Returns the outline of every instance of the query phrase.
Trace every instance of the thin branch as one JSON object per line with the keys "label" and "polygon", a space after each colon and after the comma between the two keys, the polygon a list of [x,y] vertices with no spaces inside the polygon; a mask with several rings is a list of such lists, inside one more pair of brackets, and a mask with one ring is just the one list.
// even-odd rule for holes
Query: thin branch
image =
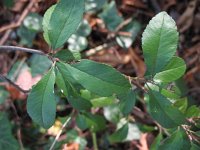
{"label": "thin branch", "polygon": [[49,150],[53,150],[53,149],[61,134],[65,127],[67,126],[70,121],[72,117],[72,113],[67,119],[63,125],[61,129],[57,135],[51,146]]}
{"label": "thin branch", "polygon": [[47,56],[44,52],[34,49],[20,47],[12,46],[0,46],[0,52],[3,51],[21,51],[31,53],[42,55],[46,55]]}
{"label": "thin branch", "polygon": [[92,132],[92,136],[93,146],[94,150],[98,150],[97,140],[96,135],[96,133],[94,132]]}
{"label": "thin branch", "polygon": [[20,87],[12,81],[5,76],[0,74],[0,79],[1,79],[8,82],[10,84],[20,91],[24,93],[29,93],[30,91],[29,90],[25,90]]}

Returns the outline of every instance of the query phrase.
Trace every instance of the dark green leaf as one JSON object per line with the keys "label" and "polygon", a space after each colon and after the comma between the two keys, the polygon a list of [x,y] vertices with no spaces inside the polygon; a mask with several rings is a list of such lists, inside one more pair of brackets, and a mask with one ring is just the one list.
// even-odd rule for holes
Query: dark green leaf
{"label": "dark green leaf", "polygon": [[48,44],[54,49],[61,47],[76,30],[78,27],[82,19],[84,10],[84,0],[60,0],[57,5],[53,6],[53,9],[51,6],[50,10],[48,10],[44,16],[43,27],[44,33],[44,37]]}
{"label": "dark green leaf", "polygon": [[114,133],[113,134],[109,136],[109,141],[112,143],[121,142],[126,139],[128,132],[128,123],[127,123],[124,125]]}
{"label": "dark green leaf", "polygon": [[75,109],[80,110],[87,110],[91,108],[92,106],[92,104],[87,100],[81,97],[81,96],[74,87],[72,82],[70,81],[73,81],[68,78],[70,76],[66,75],[69,73],[61,67],[58,67],[58,70],[56,78],[56,85],[61,89],[62,93],[66,96],[68,101]]}
{"label": "dark green leaf", "polygon": [[61,70],[65,71],[64,75],[71,79],[73,78],[76,82],[80,84],[85,88],[90,91],[100,96],[111,96],[114,94],[118,94],[127,93],[131,87],[129,81],[125,79],[126,78],[117,71],[108,65],[102,64],[88,60],[82,60],[82,61],[76,64],[72,65],[61,63],[57,63],[58,68]]}
{"label": "dark green leaf", "polygon": [[123,96],[119,96],[122,97],[118,99],[122,100],[120,102],[120,108],[121,112],[125,115],[128,115],[132,110],[135,104],[136,100],[135,94],[134,91],[130,90],[126,95],[124,94]]}
{"label": "dark green leaf", "polygon": [[103,6],[106,2],[108,0],[85,0],[85,10],[90,13],[94,13],[103,7]]}
{"label": "dark green leaf", "polygon": [[164,67],[170,60],[175,53],[176,49],[177,49],[178,35],[177,28],[174,20],[165,12],[161,12],[154,17],[152,19],[149,23],[145,30],[143,34],[142,41],[142,47],[143,49],[145,62],[147,66],[147,71],[150,75],[154,75],[162,70]]}
{"label": "dark green leaf", "polygon": [[23,45],[27,45],[25,46],[31,47],[34,39],[35,39],[36,35],[36,32],[28,29],[26,27],[22,26],[19,26],[21,27],[17,30],[17,34],[20,38],[20,43]]}
{"label": "dark green leaf", "polygon": [[5,102],[6,99],[8,98],[9,94],[4,88],[0,86],[0,105]]}
{"label": "dark green leaf", "polygon": [[92,132],[96,132],[104,129],[106,124],[105,120],[102,116],[94,114],[89,113],[85,113],[81,115],[80,115],[77,121],[77,124],[79,128],[84,129],[89,128]]}
{"label": "dark green leaf", "polygon": [[37,75],[42,74],[47,71],[50,67],[52,63],[50,60],[48,60],[50,59],[45,56],[34,54],[30,59],[30,63],[31,73],[33,77]]}
{"label": "dark green leaf", "polygon": [[151,145],[150,150],[158,150],[159,144],[160,146],[161,141],[163,138],[162,134],[160,132],[156,138],[155,138],[153,143]]}
{"label": "dark green leaf", "polygon": [[0,141],[0,149],[3,150],[19,150],[19,146],[17,141],[13,136],[11,132],[11,125],[6,115],[7,114],[5,114],[1,112],[0,113],[0,138],[1,136]]}
{"label": "dark green leaf", "polygon": [[189,150],[191,146],[190,141],[188,138],[188,137],[185,132],[186,131],[179,130],[177,131],[165,140],[163,142],[159,147],[159,150]]}
{"label": "dark green leaf", "polygon": [[164,82],[171,82],[176,80],[182,76],[185,72],[186,68],[186,64],[185,64],[184,60],[178,57],[173,57],[169,62],[162,70],[162,71],[156,74],[154,78],[154,80]]}
{"label": "dark green leaf", "polygon": [[53,67],[33,88],[31,92],[28,97],[27,102],[27,109],[28,113],[33,120],[40,125],[45,128],[48,128],[52,126],[55,120],[56,110],[56,103],[55,99],[54,90],[55,76],[54,67]]}
{"label": "dark green leaf", "polygon": [[122,22],[123,22],[123,18],[122,17],[118,15],[118,11],[117,10],[115,1],[112,1],[108,4],[107,4],[103,11],[99,16],[102,20],[103,19],[104,22],[109,30],[114,31],[118,25]]}
{"label": "dark green leaf", "polygon": [[126,32],[128,32],[132,35],[130,36],[122,36],[122,35],[117,37],[116,40],[118,44],[122,47],[127,49],[128,48],[130,47],[135,40],[137,36],[141,29],[141,24],[135,20],[134,20],[131,22],[122,29],[121,31]]}
{"label": "dark green leaf", "polygon": [[84,130],[88,128],[87,120],[85,116],[81,114],[78,114],[77,118],[76,116],[76,123],[78,127],[82,130]]}
{"label": "dark green leaf", "polygon": [[150,112],[153,118],[164,127],[167,128],[172,128],[178,126],[183,123],[184,123],[185,119],[184,116],[176,107],[172,106],[171,102],[166,98],[158,92],[157,91],[149,90],[150,102],[149,107],[150,105]]}
{"label": "dark green leaf", "polygon": [[62,50],[55,54],[55,57],[60,59],[62,61],[67,62],[76,61],[81,59],[81,54],[78,52],[72,52],[68,50],[64,49],[65,50]]}

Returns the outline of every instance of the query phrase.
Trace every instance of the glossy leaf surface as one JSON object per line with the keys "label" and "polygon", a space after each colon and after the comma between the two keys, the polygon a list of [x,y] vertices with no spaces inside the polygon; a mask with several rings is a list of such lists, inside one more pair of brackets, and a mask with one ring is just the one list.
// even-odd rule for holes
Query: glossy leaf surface
{"label": "glossy leaf surface", "polygon": [[145,62],[147,66],[147,73],[151,75],[154,75],[162,70],[165,65],[169,62],[173,55],[174,55],[177,48],[178,36],[177,28],[174,20],[165,12],[161,12],[154,17],[152,19],[147,26],[144,32],[143,31],[142,41],[142,45],[144,56]]}
{"label": "glossy leaf surface", "polygon": [[47,10],[46,14],[44,16],[43,27],[44,33],[44,37],[48,44],[50,44],[53,49],[55,49],[61,47],[76,30],[78,27],[82,19],[84,10],[84,0],[60,0],[56,5],[50,8],[50,10]]}
{"label": "glossy leaf surface", "polygon": [[113,94],[117,94],[126,93],[130,89],[130,85],[123,75],[121,75],[118,71],[107,65],[103,64],[102,64],[88,60],[83,60],[78,63],[73,65],[72,65],[61,63],[57,63],[58,68],[65,71],[65,75],[72,79],[72,78],[78,83],[88,90],[100,96],[112,96]]}
{"label": "glossy leaf surface", "polygon": [[151,90],[149,91],[150,101],[150,112],[153,118],[164,127],[167,128],[172,128],[178,126],[184,122],[184,116],[176,107],[172,106],[171,102],[166,98],[158,92],[156,91]]}
{"label": "glossy leaf surface", "polygon": [[162,70],[162,71],[158,73],[154,76],[154,80],[157,80],[163,82],[171,82],[176,80],[182,76],[185,72],[186,68],[186,65],[183,59],[178,57],[173,57],[169,62]]}

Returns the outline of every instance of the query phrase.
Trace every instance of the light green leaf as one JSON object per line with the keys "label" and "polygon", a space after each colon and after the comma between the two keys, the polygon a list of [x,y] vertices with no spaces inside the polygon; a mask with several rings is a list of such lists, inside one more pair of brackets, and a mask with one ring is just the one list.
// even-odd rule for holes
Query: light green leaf
{"label": "light green leaf", "polygon": [[19,145],[17,141],[13,136],[11,132],[11,125],[5,113],[0,112],[0,138],[1,136],[0,141],[0,149],[3,150],[19,150]]}
{"label": "light green leaf", "polygon": [[185,119],[184,116],[176,107],[172,106],[171,102],[166,98],[158,92],[157,91],[149,90],[150,102],[149,104],[150,108],[150,112],[153,118],[164,127],[167,128],[171,128],[176,127],[183,123]]}
{"label": "light green leaf", "polygon": [[161,144],[158,149],[161,150],[189,150],[191,146],[190,141],[188,138],[188,137],[185,132],[186,131],[179,130],[177,131],[165,140]]}
{"label": "light green leaf", "polygon": [[78,27],[82,19],[84,10],[84,0],[60,0],[56,5],[52,7],[45,13],[43,23],[44,37],[48,44],[54,49],[61,47],[76,30]]}
{"label": "light green leaf", "polygon": [[97,98],[91,99],[90,103],[91,102],[93,107],[102,107],[110,105],[115,103],[116,101],[114,97],[99,97],[101,98]]}
{"label": "light green leaf", "polygon": [[176,80],[182,76],[185,72],[186,68],[186,64],[185,64],[184,60],[178,57],[173,57],[169,62],[162,70],[162,71],[158,73],[154,76],[154,80],[156,81],[167,82],[171,82]]}
{"label": "light green leaf", "polygon": [[106,97],[111,96],[114,94],[118,94],[127,93],[131,87],[129,81],[120,73],[108,65],[102,64],[88,60],[83,60],[78,63],[73,65],[65,64],[60,62],[56,64],[60,69],[66,72],[64,76],[68,76],[68,78],[73,79],[78,83],[80,84],[86,89],[100,96],[104,96]]}
{"label": "light green leaf", "polygon": [[149,23],[144,32],[142,38],[142,45],[144,56],[145,62],[147,66],[147,73],[150,75],[154,75],[162,70],[164,67],[170,60],[175,53],[176,49],[177,49],[178,35],[177,28],[174,20],[165,12],[161,12],[154,17],[152,19]]}
{"label": "light green leaf", "polygon": [[186,113],[185,112],[188,106],[188,102],[187,97],[179,99],[178,99],[173,103],[173,107],[174,106],[179,109],[182,113]]}
{"label": "light green leaf", "polygon": [[200,117],[200,108],[194,105],[190,107],[189,107],[186,112],[186,116],[187,118],[196,117]]}
{"label": "light green leaf", "polygon": [[55,99],[54,90],[55,76],[54,67],[50,69],[50,70],[33,88],[31,92],[28,97],[27,102],[27,109],[28,113],[33,120],[34,121],[40,125],[45,128],[50,128],[53,124],[55,120],[56,110],[56,103]]}
{"label": "light green leaf", "polygon": [[108,138],[111,143],[121,142],[126,139],[128,132],[128,123],[127,123],[124,125],[114,133],[113,134],[108,137],[110,138]]}

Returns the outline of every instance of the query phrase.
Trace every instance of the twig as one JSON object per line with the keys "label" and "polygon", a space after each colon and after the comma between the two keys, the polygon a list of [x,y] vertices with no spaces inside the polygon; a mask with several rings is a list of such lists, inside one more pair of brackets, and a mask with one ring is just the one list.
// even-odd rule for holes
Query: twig
{"label": "twig", "polygon": [[30,91],[29,90],[25,90],[20,87],[12,81],[3,75],[0,74],[0,79],[5,80],[6,81],[20,91],[24,93],[29,93]]}
{"label": "twig", "polygon": [[46,55],[44,52],[34,49],[20,47],[12,46],[0,46],[0,52],[3,51],[21,51],[31,53],[42,55]]}
{"label": "twig", "polygon": [[20,26],[24,19],[27,15],[32,7],[37,1],[35,0],[30,0],[30,3],[29,4],[25,9],[21,15],[18,21],[17,22],[17,23],[14,22],[9,25],[6,25],[0,28],[0,33],[10,29],[16,28],[16,27]]}
{"label": "twig", "polygon": [[53,150],[53,149],[61,134],[64,129],[68,124],[70,121],[72,117],[72,113],[69,118],[68,116],[68,118],[63,125],[61,129],[57,135],[51,146],[49,150]]}

